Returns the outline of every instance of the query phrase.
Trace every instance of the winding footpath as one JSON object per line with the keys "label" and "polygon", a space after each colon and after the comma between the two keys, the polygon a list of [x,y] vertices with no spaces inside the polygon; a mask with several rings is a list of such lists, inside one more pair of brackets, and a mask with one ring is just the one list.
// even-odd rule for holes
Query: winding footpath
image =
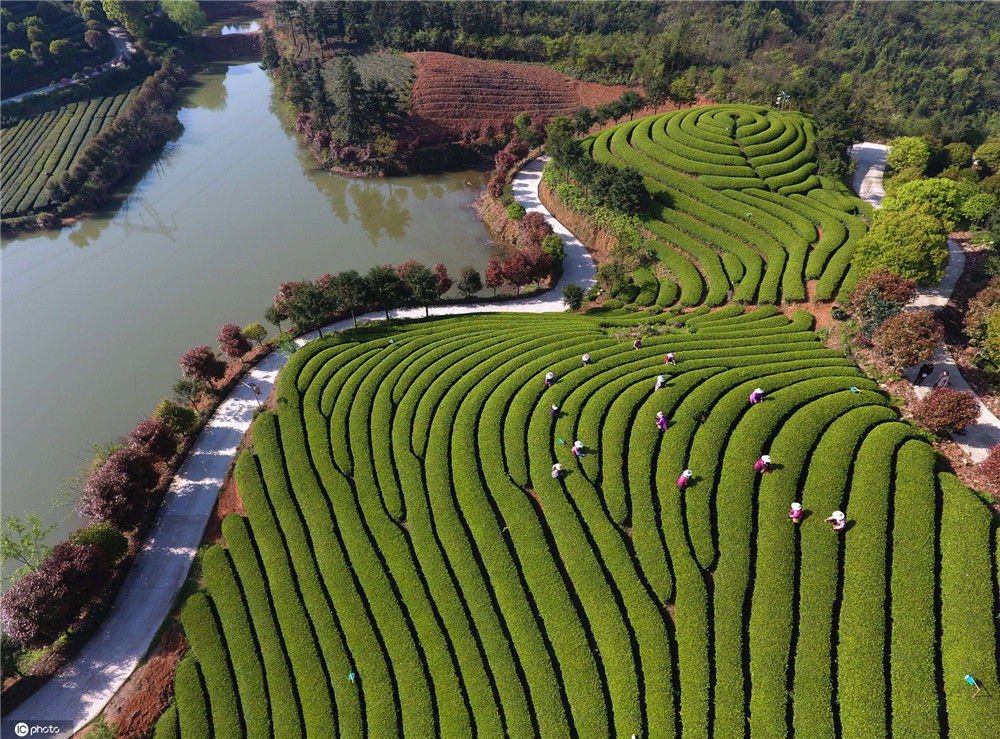
{"label": "winding footpath", "polygon": [[[857,163],[853,181],[854,187],[859,197],[879,208],[884,195],[883,178],[888,147],[878,144],[865,143],[852,146],[850,153]],[[919,290],[917,295],[906,308],[910,310],[928,308],[934,310],[947,306],[965,266],[965,255],[958,242],[949,238],[948,242],[950,258],[944,276],[939,284]],[[1000,420],[979,400],[980,412],[977,423],[953,438],[975,464],[982,462],[993,447],[1000,443]],[[950,387],[960,391],[973,391],[962,375],[947,345],[942,343],[936,350],[932,360],[935,371],[920,385],[914,384],[914,389],[918,397],[923,398],[943,371],[947,370],[950,376]],[[912,383],[916,378],[918,367],[912,367],[905,371],[905,375]]]}
{"label": "winding footpath", "polygon": [[[193,445],[168,490],[152,530],[125,579],[107,618],[75,658],[61,671],[5,717],[4,721],[35,723],[57,721],[71,723],[74,732],[95,718],[140,662],[173,605],[186,578],[239,443],[250,426],[257,403],[251,385],[256,384],[267,397],[287,356],[276,350],[265,356],[221,403]],[[562,277],[554,288],[540,295],[511,301],[430,307],[430,315],[444,315],[509,311],[537,313],[566,310],[560,290],[573,281],[587,290],[594,282],[595,264],[583,245],[541,204],[537,193],[547,156],[531,161],[513,180],[514,198],[529,211],[540,211],[563,241],[566,253]],[[392,311],[393,318],[423,318],[423,308]],[[359,322],[382,320],[382,312],[373,312],[358,317]],[[323,330],[337,330],[351,326],[350,318],[330,325]],[[318,335],[315,331],[296,339],[300,346]]]}

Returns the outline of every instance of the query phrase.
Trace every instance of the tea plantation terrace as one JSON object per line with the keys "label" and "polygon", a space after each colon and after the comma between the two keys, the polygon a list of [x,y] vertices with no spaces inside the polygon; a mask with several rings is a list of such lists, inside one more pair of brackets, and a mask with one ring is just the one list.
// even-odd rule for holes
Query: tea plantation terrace
{"label": "tea plantation terrace", "polygon": [[[674,320],[684,327],[644,338],[640,349],[619,333],[631,316],[482,315],[366,327],[311,342],[291,358],[278,379],[277,411],[261,414],[235,470],[248,517],[228,516],[223,541],[202,558],[206,590],[188,598],[181,619],[192,649],[177,669],[175,702],[157,725],[156,736],[512,735],[651,736],[777,736],[1000,735],[1000,711],[985,693],[973,700],[966,673],[997,691],[996,546],[989,508],[942,466],[933,450],[847,358],[820,343],[805,311],[789,320],[770,306],[748,313],[736,307]],[[848,529],[838,533],[822,520],[836,509],[847,511]],[[803,503],[805,519],[796,525],[786,516],[793,500]],[[774,460],[773,472],[758,474],[753,464],[764,453]],[[693,484],[680,492],[676,482],[683,469],[693,470]],[[569,451],[575,439],[585,444],[578,464]],[[759,386],[766,400],[751,406],[747,396]],[[663,433],[654,424],[659,410],[671,421]],[[559,480],[550,473],[555,462],[567,470]]]}
{"label": "tea plantation terrace", "polygon": [[[858,279],[850,261],[854,246],[868,228],[858,213],[871,214],[870,206],[851,194],[842,183],[817,175],[814,122],[804,115],[745,105],[717,105],[692,108],[619,124],[583,141],[588,154],[599,162],[638,169],[650,194],[650,204],[643,216],[643,226],[656,238],[648,242],[669,275],[659,280],[648,268],[635,273],[632,292],[622,298],[640,305],[721,305],[729,302],[772,304],[782,301],[830,300],[851,290]],[[807,294],[807,282],[816,280],[812,294]]]}

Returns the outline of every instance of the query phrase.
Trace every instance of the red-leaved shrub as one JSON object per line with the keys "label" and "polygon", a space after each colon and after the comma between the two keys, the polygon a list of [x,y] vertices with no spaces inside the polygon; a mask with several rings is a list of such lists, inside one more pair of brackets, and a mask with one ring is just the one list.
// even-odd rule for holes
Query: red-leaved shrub
{"label": "red-leaved shrub", "polygon": [[96,545],[58,544],[36,570],[21,577],[0,598],[0,622],[4,631],[16,641],[29,648],[40,647],[52,642],[64,631],[76,622],[86,604],[107,585],[110,575],[104,554]]}
{"label": "red-leaved shrub", "polygon": [[154,467],[154,459],[147,451],[131,446],[127,446],[112,453],[101,467],[91,474],[81,492],[78,508],[80,514],[94,521],[107,521],[122,531],[129,531],[139,523],[147,509],[149,500],[148,495],[158,481],[158,475]]}
{"label": "red-leaved shrub", "polygon": [[979,468],[992,492],[997,495],[1000,495],[1000,444],[994,446],[985,460],[981,463]]}
{"label": "red-leaved shrub", "polygon": [[128,443],[138,448],[143,449],[159,459],[166,460],[173,456],[177,448],[177,439],[173,429],[161,420],[156,418],[151,418],[140,422],[128,436]]}
{"label": "red-leaved shrub", "polygon": [[976,423],[980,413],[980,405],[973,392],[964,392],[948,388],[931,391],[917,405],[914,411],[914,420],[921,426],[935,433],[959,431]]}
{"label": "red-leaved shrub", "polygon": [[930,310],[920,310],[903,312],[884,321],[874,333],[872,337],[873,346],[882,360],[892,368],[897,370],[914,365],[931,357],[936,347],[943,339],[943,327]]}
{"label": "red-leaved shrub", "polygon": [[224,324],[219,330],[217,336],[217,341],[221,351],[227,356],[232,359],[240,359],[252,349],[251,345],[242,332],[241,327],[235,324]]}
{"label": "red-leaved shrub", "polygon": [[223,377],[225,373],[225,363],[219,360],[209,346],[202,345],[191,349],[182,356],[179,362],[183,373],[186,378],[208,384]]}

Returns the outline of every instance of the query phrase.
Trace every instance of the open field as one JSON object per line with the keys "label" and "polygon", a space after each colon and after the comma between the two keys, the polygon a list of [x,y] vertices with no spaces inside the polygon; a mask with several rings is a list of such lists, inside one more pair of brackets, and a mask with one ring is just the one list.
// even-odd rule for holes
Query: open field
{"label": "open field", "polygon": [[[192,650],[176,672],[176,701],[160,721],[155,736],[367,735],[745,735],[807,734],[811,736],[995,736],[1000,733],[996,649],[996,548],[988,507],[940,468],[933,449],[899,418],[887,397],[844,356],[821,345],[804,310],[791,322],[769,306],[747,314],[735,307],[660,319],[679,326],[645,339],[641,350],[619,331],[642,320],[619,310],[600,317],[485,315],[365,328],[312,342],[290,359],[278,379],[277,412],[260,415],[235,470],[248,517],[228,516],[223,525],[224,542],[203,557],[206,590],[189,598],[181,617]],[[848,512],[848,529],[838,535],[822,521],[835,507]],[[758,475],[752,465],[763,452],[773,456],[775,471]],[[806,508],[805,521],[795,526],[785,514],[796,499]],[[693,485],[680,493],[675,480],[686,467],[694,471]],[[973,700],[967,671],[991,691]],[[579,465],[568,451],[575,438],[587,447]],[[653,424],[657,410],[672,421],[663,434]],[[758,386],[768,399],[752,407],[747,397]],[[569,472],[561,481],[549,475],[555,461]],[[676,351],[678,366],[663,365],[666,351]],[[553,387],[542,387],[547,370],[557,374]]]}
{"label": "open field", "polygon": [[[865,234],[867,206],[837,182],[818,176],[814,155],[814,123],[805,116],[746,105],[717,105],[697,107],[619,124],[585,140],[584,145],[594,160],[640,170],[651,199],[643,223],[657,238],[649,243],[669,273],[666,289],[660,290],[655,276],[637,273],[626,299],[641,304],[721,305],[729,301],[772,304],[783,301],[830,300],[850,290],[858,279],[850,264],[854,245]],[[812,295],[807,295],[807,282],[815,281]]]}
{"label": "open field", "polygon": [[88,141],[111,124],[115,117],[139,89],[133,88],[116,95],[67,104],[59,109],[21,120],[0,132],[3,153],[0,162],[4,184],[2,203],[2,217],[7,218],[46,208],[51,202],[45,187],[49,180],[60,175],[72,166],[74,159],[83,149]]}

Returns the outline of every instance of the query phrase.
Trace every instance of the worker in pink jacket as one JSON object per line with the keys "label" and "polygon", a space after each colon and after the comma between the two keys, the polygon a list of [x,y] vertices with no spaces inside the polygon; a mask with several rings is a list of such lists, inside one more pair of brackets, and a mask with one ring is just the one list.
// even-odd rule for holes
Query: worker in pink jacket
{"label": "worker in pink jacket", "polygon": [[755,405],[763,400],[764,396],[764,390],[760,388],[757,388],[750,394],[749,399],[751,405]]}
{"label": "worker in pink jacket", "polygon": [[754,470],[759,473],[771,472],[771,459],[769,455],[762,455],[754,464]]}
{"label": "worker in pink jacket", "polygon": [[666,431],[668,428],[668,422],[663,412],[659,411],[656,415],[656,419],[655,423],[657,428],[662,432]]}
{"label": "worker in pink jacket", "polygon": [[684,490],[691,482],[693,476],[693,472],[689,469],[683,470],[683,472],[677,482],[677,484],[680,490]]}

